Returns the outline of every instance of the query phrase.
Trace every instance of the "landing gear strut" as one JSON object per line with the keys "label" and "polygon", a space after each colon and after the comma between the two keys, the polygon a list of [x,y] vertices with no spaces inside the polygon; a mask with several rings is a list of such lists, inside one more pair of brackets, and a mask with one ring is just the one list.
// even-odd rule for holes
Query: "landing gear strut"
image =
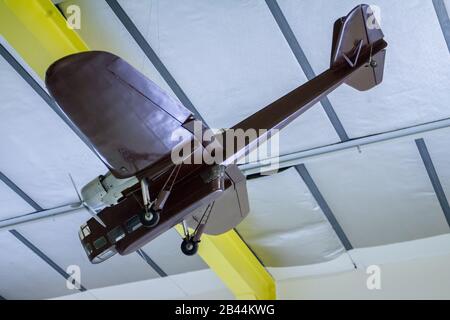
{"label": "landing gear strut", "polygon": [[[146,178],[144,178],[140,181],[141,185],[141,189],[143,202],[143,211],[138,214],[141,223],[146,227],[154,227],[159,223],[160,219],[160,215],[175,183],[182,165],[176,165],[173,169],[159,193],[155,200],[151,202],[148,182]],[[166,190],[167,185],[171,182],[168,188]]]}
{"label": "landing gear strut", "polygon": [[138,215],[141,222],[143,226],[148,227],[152,227],[156,226],[159,222],[160,218],[160,214],[159,210],[157,210],[153,209],[153,205],[150,201],[150,198],[148,184],[147,180],[145,178],[141,180],[141,187],[143,200],[144,208]]}
{"label": "landing gear strut", "polygon": [[212,204],[208,205],[196,228],[192,234],[190,234],[187,224],[185,220],[182,221],[182,225],[184,233],[184,238],[181,244],[181,250],[185,255],[190,256],[194,255],[197,253],[201,237],[203,233],[210,214],[214,205],[214,201]]}

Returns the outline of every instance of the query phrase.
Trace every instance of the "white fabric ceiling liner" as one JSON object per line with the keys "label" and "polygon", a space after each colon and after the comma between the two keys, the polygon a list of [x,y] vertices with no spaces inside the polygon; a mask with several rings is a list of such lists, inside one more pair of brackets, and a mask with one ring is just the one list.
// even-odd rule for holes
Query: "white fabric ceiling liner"
{"label": "white fabric ceiling liner", "polygon": [[357,266],[359,268],[364,269],[371,265],[380,265],[405,261],[421,258],[429,258],[448,255],[450,254],[450,233],[422,239],[386,245],[367,248],[362,248],[350,250],[348,253]]}
{"label": "white fabric ceiling liner", "polygon": [[16,299],[41,299],[70,294],[76,293],[66,288],[66,280],[33,252],[27,247],[16,239],[13,235],[4,231],[0,233],[0,294],[6,298],[11,300]]}
{"label": "white fabric ceiling liner", "polygon": [[305,164],[318,187],[350,241],[355,248],[373,246],[411,240],[428,237],[449,232],[449,228],[412,136],[400,139],[351,149],[326,155],[308,160]]}
{"label": "white fabric ceiling liner", "polygon": [[333,259],[346,252],[331,226],[313,197],[295,169],[292,168],[277,174],[247,181],[251,209],[250,214],[237,228],[238,232],[267,267],[283,267],[319,263]]}
{"label": "white fabric ceiling liner", "polygon": [[272,276],[277,282],[284,280],[301,277],[317,277],[317,276],[333,274],[343,272],[351,271],[355,269],[355,266],[348,253],[344,253],[336,258],[328,261],[313,264],[296,266],[286,267],[268,267],[267,269]]}
{"label": "white fabric ceiling liner", "polygon": [[0,109],[2,116],[0,120],[0,149],[2,153],[0,160],[0,170],[30,197],[42,207],[50,208],[70,203],[77,202],[77,197],[69,178],[70,172],[80,187],[96,176],[105,172],[106,168],[82,141],[71,130],[31,87],[20,77],[4,59],[0,57],[0,86],[2,90],[0,97]]}
{"label": "white fabric ceiling liner", "polygon": [[88,292],[81,292],[68,296],[56,297],[55,299],[73,300],[84,299],[96,299],[103,300],[107,299],[118,300],[130,299],[141,300],[161,300],[166,299],[171,300],[175,299],[190,300],[230,300],[234,299],[233,294],[225,286],[213,271],[208,269],[199,271],[186,273],[168,277],[148,280],[97,289],[92,290]]}
{"label": "white fabric ceiling liner", "polygon": [[[223,1],[219,2],[197,1],[171,1],[118,1],[128,14],[209,125],[214,128],[223,128],[231,126],[302,84],[306,79],[270,12],[264,1]],[[338,137],[320,105],[316,105],[289,126],[281,135],[281,153],[287,153],[316,146],[338,142]]]}
{"label": "white fabric ceiling liner", "polygon": [[[328,96],[348,135],[352,138],[397,129],[408,126],[450,117],[450,71],[449,53],[432,2],[419,0],[403,1],[377,0],[369,4],[381,7],[381,26],[388,44],[383,82],[378,86],[366,92],[358,92],[348,86],[342,86]],[[334,22],[338,17],[346,15],[351,9],[361,2],[357,0],[339,1],[328,1],[324,0],[312,1],[279,0],[280,6],[313,68],[318,73],[328,68],[331,47],[332,27]]]}
{"label": "white fabric ceiling liner", "polygon": [[6,185],[0,181],[0,221],[18,216],[26,213],[30,213],[36,210],[26,202],[16,193]]}

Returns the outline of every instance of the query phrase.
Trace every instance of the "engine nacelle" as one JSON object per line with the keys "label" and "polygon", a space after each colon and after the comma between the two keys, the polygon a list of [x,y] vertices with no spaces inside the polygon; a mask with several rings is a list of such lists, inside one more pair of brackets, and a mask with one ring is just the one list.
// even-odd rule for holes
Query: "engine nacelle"
{"label": "engine nacelle", "polygon": [[116,205],[123,196],[123,191],[138,183],[138,179],[135,177],[124,179],[119,179],[115,177],[109,171],[107,174],[97,177],[83,187],[81,191],[82,199],[88,207],[98,213],[106,207]]}

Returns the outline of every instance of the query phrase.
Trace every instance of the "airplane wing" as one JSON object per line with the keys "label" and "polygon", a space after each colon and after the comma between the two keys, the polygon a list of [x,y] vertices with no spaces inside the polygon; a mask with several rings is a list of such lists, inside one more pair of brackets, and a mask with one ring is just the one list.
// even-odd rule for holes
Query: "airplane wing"
{"label": "airplane wing", "polygon": [[146,168],[167,158],[173,148],[177,145],[192,139],[192,133],[182,125],[193,119],[191,112],[164,92],[154,83],[122,59],[110,53],[98,51],[89,51],[64,57],[51,65],[46,73],[46,85],[64,113],[80,130],[92,144],[97,154],[117,178],[127,178]]}

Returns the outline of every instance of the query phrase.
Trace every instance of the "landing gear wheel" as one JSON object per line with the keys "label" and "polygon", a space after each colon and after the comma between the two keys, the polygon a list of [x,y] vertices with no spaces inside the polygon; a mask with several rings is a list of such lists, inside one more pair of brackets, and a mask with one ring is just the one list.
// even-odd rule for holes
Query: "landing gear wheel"
{"label": "landing gear wheel", "polygon": [[192,239],[186,238],[182,241],[181,245],[181,249],[184,254],[188,256],[191,256],[196,254],[198,250],[198,242],[193,241]]}
{"label": "landing gear wheel", "polygon": [[159,222],[160,218],[160,213],[150,208],[148,211],[142,211],[139,215],[140,222],[141,222],[143,226],[148,227],[152,227],[156,226]]}

